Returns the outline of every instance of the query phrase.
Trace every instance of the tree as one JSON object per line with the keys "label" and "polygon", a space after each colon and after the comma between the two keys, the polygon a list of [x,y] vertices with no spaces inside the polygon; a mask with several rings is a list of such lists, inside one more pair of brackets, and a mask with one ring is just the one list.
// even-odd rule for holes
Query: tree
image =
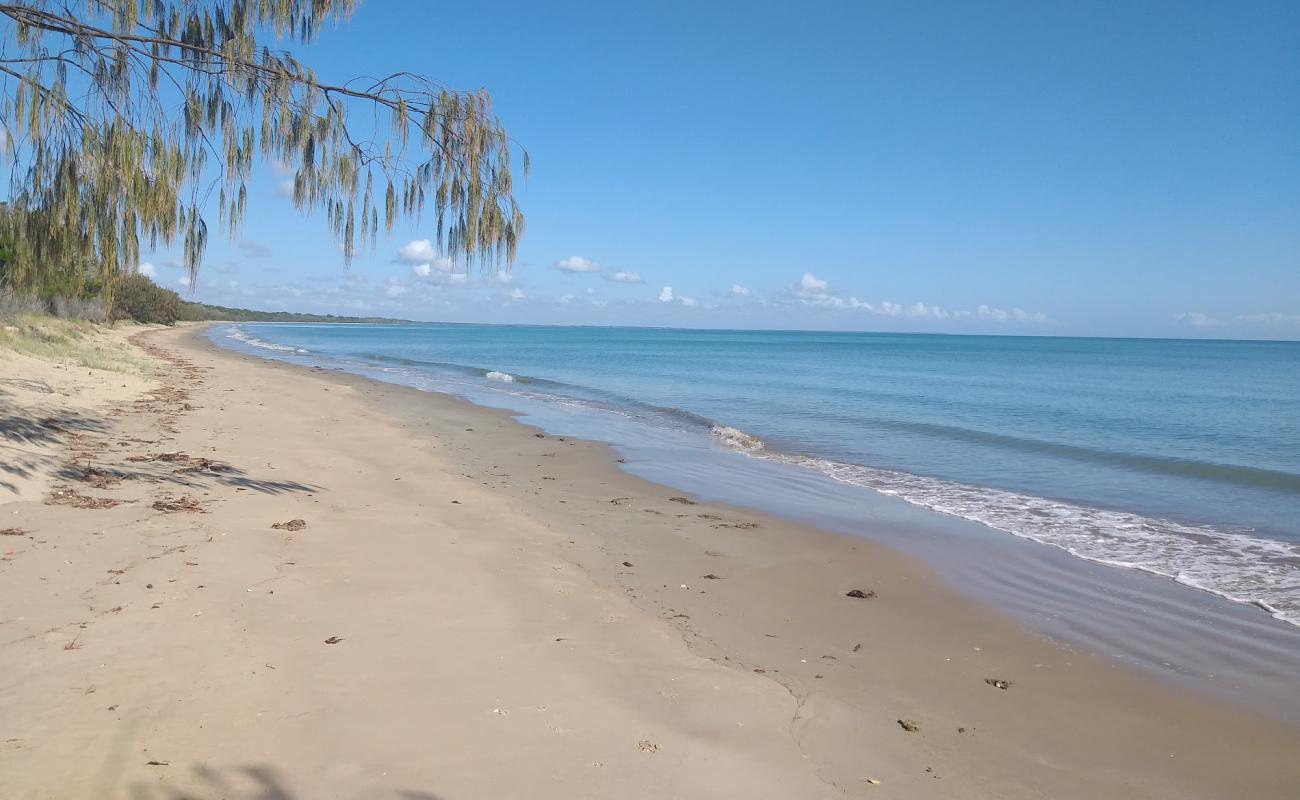
{"label": "tree", "polygon": [[[359,244],[376,243],[381,214],[386,231],[400,218],[418,216],[431,198],[439,245],[461,263],[494,266],[511,264],[525,223],[513,197],[511,155],[517,149],[492,111],[486,91],[458,92],[410,71],[340,83],[323,82],[291,52],[264,44],[308,45],[324,24],[337,24],[351,15],[357,0],[84,0],[77,11],[68,0],[0,2],[0,135],[13,160],[9,204],[0,217],[0,234],[9,245],[7,279],[20,285],[40,280],[41,272],[87,261],[99,264],[106,291],[139,263],[140,242],[180,244],[193,281],[209,238],[206,214],[215,202],[219,223],[232,237],[246,214],[248,178],[257,159],[274,160],[294,170],[294,203],[303,210],[323,209],[348,263]],[[350,121],[350,110],[374,111],[362,126]]]}

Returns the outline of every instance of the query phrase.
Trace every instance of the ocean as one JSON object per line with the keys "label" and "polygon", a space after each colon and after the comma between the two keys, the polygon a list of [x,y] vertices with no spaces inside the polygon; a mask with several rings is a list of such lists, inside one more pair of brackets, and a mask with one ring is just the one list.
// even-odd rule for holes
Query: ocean
{"label": "ocean", "polygon": [[1276,342],[920,335],[902,334],[450,325],[379,325],[242,324],[217,328],[213,337],[228,346],[372,375],[387,380],[456,394],[473,401],[565,419],[568,431],[644,450],[666,462],[710,449],[813,473],[867,493],[882,494],[1110,566],[1145,571],[1234,601],[1257,605],[1278,619],[1300,626],[1300,342]]}

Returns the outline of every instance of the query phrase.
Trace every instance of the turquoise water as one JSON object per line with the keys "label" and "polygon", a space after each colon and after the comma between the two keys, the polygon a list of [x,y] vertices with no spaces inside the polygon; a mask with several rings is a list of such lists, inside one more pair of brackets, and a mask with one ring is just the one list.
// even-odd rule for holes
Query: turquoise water
{"label": "turquoise water", "polygon": [[642,435],[664,462],[678,449],[701,446],[809,472],[1057,548],[1087,560],[1154,573],[1234,600],[1257,604],[1279,618],[1300,625],[1300,343],[947,336],[886,334],[434,325],[372,326],[243,324],[215,328],[212,337],[226,346],[307,363],[328,365],[521,410],[545,407],[585,420],[588,432],[618,425],[620,441]]}

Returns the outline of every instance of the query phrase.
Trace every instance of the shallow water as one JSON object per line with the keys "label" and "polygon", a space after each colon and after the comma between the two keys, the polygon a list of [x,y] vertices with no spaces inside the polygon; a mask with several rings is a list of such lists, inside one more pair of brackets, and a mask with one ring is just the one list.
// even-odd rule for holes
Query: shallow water
{"label": "shallow water", "polygon": [[377,326],[243,324],[213,328],[214,341],[246,352],[344,369],[520,412],[548,431],[610,442],[629,455],[629,469],[653,480],[850,533],[865,533],[925,558],[954,583],[1016,613],[1064,642],[1173,675],[1299,721],[1300,627],[1300,611],[1300,343],[1269,343],[427,325]]}

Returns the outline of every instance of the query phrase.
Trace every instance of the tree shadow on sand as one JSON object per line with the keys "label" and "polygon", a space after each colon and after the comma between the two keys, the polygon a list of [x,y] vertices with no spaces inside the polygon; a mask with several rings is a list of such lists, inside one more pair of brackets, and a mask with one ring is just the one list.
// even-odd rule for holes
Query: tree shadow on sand
{"label": "tree shadow on sand", "polygon": [[17,493],[17,485],[3,478],[25,479],[56,463],[55,456],[27,448],[44,448],[58,446],[68,434],[102,434],[109,430],[108,424],[101,418],[75,413],[64,413],[46,416],[17,413],[0,403],[0,489]]}
{"label": "tree shadow on sand", "polygon": [[[321,487],[290,480],[278,480],[252,476],[239,467],[181,453],[159,453],[130,456],[105,453],[76,455],[72,461],[54,449],[77,441],[79,437],[111,434],[111,424],[102,417],[66,411],[55,415],[38,415],[7,407],[0,398],[0,492],[18,493],[18,486],[12,481],[29,478],[39,473],[50,473],[57,479],[84,483],[103,490],[125,481],[139,481],[195,489],[224,486],[269,494],[319,491]],[[107,464],[123,459],[127,464]]]}
{"label": "tree shadow on sand", "polygon": [[97,488],[109,488],[124,481],[139,481],[156,484],[163,484],[195,490],[223,486],[254,491],[265,494],[310,493],[321,491],[322,487],[290,480],[276,480],[251,476],[241,468],[204,458],[190,456],[182,452],[133,457],[140,460],[131,466],[103,466],[91,460],[66,463],[55,472],[55,476],[63,480],[83,482]]}
{"label": "tree shadow on sand", "polygon": [[[291,791],[289,781],[274,768],[263,763],[225,769],[218,769],[199,763],[191,768],[184,781],[186,788],[140,783],[132,784],[129,794],[130,800],[317,800],[319,799]],[[399,789],[345,795],[331,792],[329,797],[344,797],[357,800],[446,800],[431,792]]]}

